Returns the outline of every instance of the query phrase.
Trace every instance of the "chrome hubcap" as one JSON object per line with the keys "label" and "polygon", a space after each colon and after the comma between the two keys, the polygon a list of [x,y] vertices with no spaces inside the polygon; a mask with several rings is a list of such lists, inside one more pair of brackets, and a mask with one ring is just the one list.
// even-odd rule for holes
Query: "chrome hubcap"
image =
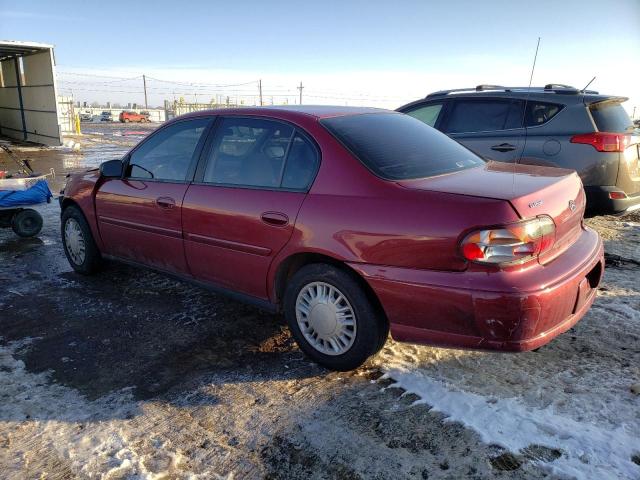
{"label": "chrome hubcap", "polygon": [[296,300],[296,316],[298,325],[307,342],[319,352],[329,355],[339,355],[348,351],[352,346],[356,337],[356,319],[354,310],[347,299],[336,287],[324,282],[313,282],[302,288]]}
{"label": "chrome hubcap", "polygon": [[84,236],[77,221],[70,217],[65,224],[64,235],[65,244],[70,257],[76,265],[80,265],[84,262],[86,253]]}

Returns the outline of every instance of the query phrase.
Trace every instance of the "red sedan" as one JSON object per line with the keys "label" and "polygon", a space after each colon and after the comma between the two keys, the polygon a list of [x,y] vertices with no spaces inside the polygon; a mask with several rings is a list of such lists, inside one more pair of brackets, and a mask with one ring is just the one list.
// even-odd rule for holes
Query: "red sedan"
{"label": "red sedan", "polygon": [[140,143],[122,159],[106,162],[97,170],[71,176],[61,199],[63,247],[72,267],[81,274],[94,272],[103,258],[114,259],[168,273],[273,311],[282,311],[300,348],[318,363],[338,371],[356,368],[384,345],[390,330],[396,340],[444,346],[509,351],[534,350],[574,325],[591,306],[603,273],[603,246],[598,234],[583,225],[585,195],[578,175],[570,170],[486,162],[442,133],[409,116],[384,110],[340,107],[230,108],[194,113],[168,122]]}

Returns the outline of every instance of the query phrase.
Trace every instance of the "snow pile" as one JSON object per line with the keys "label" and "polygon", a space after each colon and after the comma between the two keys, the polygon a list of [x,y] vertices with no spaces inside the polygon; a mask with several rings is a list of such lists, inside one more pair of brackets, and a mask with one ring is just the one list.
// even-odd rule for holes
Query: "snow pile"
{"label": "snow pile", "polygon": [[524,454],[528,446],[542,446],[558,450],[562,453],[560,457],[542,464],[554,473],[580,479],[640,479],[640,467],[631,458],[640,454],[640,397],[632,393],[632,386],[640,380],[637,351],[640,334],[640,286],[637,281],[637,271],[608,269],[604,287],[591,311],[573,330],[564,334],[538,352],[515,354],[485,353],[423,347],[391,343],[382,353],[381,365],[387,377],[397,381],[391,387],[400,387],[421,397],[418,403],[425,403],[448,416],[448,420],[460,422],[476,431],[484,443],[501,445],[515,454]]}
{"label": "snow pile", "polygon": [[[196,479],[203,478],[232,480],[233,474],[223,477],[211,471],[191,472],[187,461],[179,449],[172,446],[169,440],[149,434],[166,412],[155,412],[155,405],[133,401],[129,391],[120,391],[92,402],[73,389],[52,383],[47,373],[34,374],[27,371],[23,362],[14,358],[15,352],[28,346],[33,338],[0,346],[0,431],[6,432],[13,447],[22,446],[22,456],[14,458],[9,469],[3,472],[3,478],[24,478],[26,466],[43,472],[62,461],[70,471],[82,476],[94,476],[98,471],[102,478],[134,478],[142,480],[153,480],[167,477]],[[142,422],[136,418],[149,416],[148,421]]]}
{"label": "snow pile", "polygon": [[586,422],[579,422],[554,412],[552,408],[536,409],[527,407],[515,398],[490,398],[456,389],[453,385],[430,379],[422,374],[405,368],[390,368],[387,375],[398,382],[392,386],[401,387],[422,397],[415,403],[425,403],[449,416],[448,420],[462,423],[478,432],[485,443],[501,445],[513,452],[520,452],[533,445],[540,445],[561,450],[563,455],[549,466],[552,471],[581,479],[636,479],[640,473],[640,468],[632,462],[631,458],[640,448],[637,432],[632,432],[630,427],[621,426],[612,430]]}

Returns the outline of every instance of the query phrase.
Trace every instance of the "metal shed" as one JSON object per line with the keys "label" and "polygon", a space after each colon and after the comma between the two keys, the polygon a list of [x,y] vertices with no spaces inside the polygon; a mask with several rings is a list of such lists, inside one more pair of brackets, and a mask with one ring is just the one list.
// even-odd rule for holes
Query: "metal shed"
{"label": "metal shed", "polygon": [[39,43],[12,41],[0,41],[0,136],[25,141],[54,146],[61,145],[62,139],[58,119],[58,109],[53,46]]}

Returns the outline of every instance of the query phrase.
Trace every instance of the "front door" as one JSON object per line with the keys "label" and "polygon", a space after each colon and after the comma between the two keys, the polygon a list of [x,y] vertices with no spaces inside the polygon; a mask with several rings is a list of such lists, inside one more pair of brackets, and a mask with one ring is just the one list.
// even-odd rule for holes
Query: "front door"
{"label": "front door", "polygon": [[125,173],[123,179],[109,179],[101,185],[96,195],[96,209],[99,231],[107,254],[124,259],[139,262],[158,269],[179,273],[188,273],[184,252],[182,234],[182,203],[190,181],[193,177],[196,163],[204,138],[204,132],[211,120],[206,117],[173,123],[155,132],[132,151],[126,160]]}
{"label": "front door", "polygon": [[443,129],[445,133],[485,159],[506,162],[518,162],[525,145],[526,130],[522,128],[523,118],[523,103],[519,100],[493,98],[465,99],[455,99],[448,112]]}
{"label": "front door", "polygon": [[319,153],[306,136],[289,124],[255,117],[229,116],[219,121],[210,149],[185,197],[183,207],[183,225],[187,263],[194,277],[244,294],[263,299],[268,299],[266,280],[268,269],[274,257],[285,245],[291,236],[297,215],[319,164]]}

